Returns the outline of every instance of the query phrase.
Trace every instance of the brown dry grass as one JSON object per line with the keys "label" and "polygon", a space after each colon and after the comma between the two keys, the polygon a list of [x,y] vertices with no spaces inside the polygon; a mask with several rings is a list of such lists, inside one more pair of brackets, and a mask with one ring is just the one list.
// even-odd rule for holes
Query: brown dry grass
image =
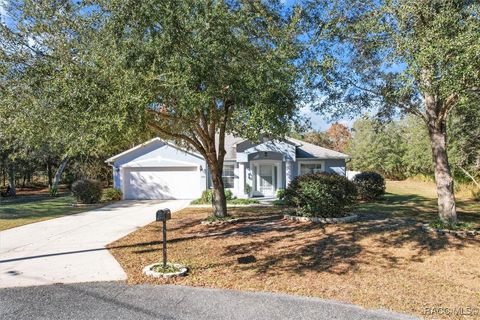
{"label": "brown dry grass", "polygon": [[[174,283],[186,285],[280,292],[339,300],[362,305],[369,308],[383,308],[424,316],[425,307],[480,307],[480,239],[460,240],[450,236],[437,236],[421,231],[416,217],[398,214],[364,214],[361,222],[342,225],[323,225],[282,220],[281,209],[252,207],[231,209],[231,215],[244,217],[241,221],[224,225],[208,226],[200,225],[200,221],[208,216],[209,211],[205,208],[187,208],[178,213],[168,222],[169,234],[169,260],[186,264],[190,269],[189,276],[172,280],[147,278],[141,274],[141,267],[161,259],[161,224],[153,223],[111,244],[109,249],[127,272],[129,283]],[[238,258],[253,256],[256,261],[248,263],[240,263]]]}

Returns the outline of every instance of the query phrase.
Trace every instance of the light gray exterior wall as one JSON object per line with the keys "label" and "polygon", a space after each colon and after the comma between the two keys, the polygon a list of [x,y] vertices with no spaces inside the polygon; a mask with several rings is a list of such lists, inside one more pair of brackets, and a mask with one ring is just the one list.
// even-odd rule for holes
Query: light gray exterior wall
{"label": "light gray exterior wall", "polygon": [[[119,157],[111,164],[113,168],[114,187],[120,189],[122,188],[123,167],[127,167],[132,165],[142,167],[154,167],[171,166],[175,164],[175,161],[188,165],[197,166],[201,172],[201,185],[211,189],[212,185],[210,175],[207,165],[204,159],[199,156],[192,153],[186,152],[176,147],[159,140],[154,140]],[[244,186],[248,184],[253,187],[253,172],[251,164],[256,161],[270,161],[276,164],[280,170],[277,174],[278,186],[286,189],[288,180],[286,174],[286,160],[292,159],[281,152],[281,148],[277,148],[270,151],[259,151],[247,154],[243,157],[249,162],[245,162],[243,166],[233,159],[226,160],[225,164],[229,163],[235,165],[234,189],[231,189],[235,196],[241,197],[245,197],[244,190]],[[292,163],[292,176],[295,177],[299,175],[299,163],[304,162],[322,162],[326,173],[334,173],[346,176],[346,161],[343,159],[319,159],[311,156],[303,158],[296,158]],[[250,141],[243,141],[237,147],[237,154],[255,146]],[[294,145],[284,143],[284,149],[288,149]],[[244,178],[244,184],[240,183],[240,177]],[[240,172],[240,167],[243,167],[244,173]],[[263,146],[271,147],[268,143]],[[192,183],[188,181],[184,183]]]}
{"label": "light gray exterior wall", "polygon": [[184,162],[184,166],[191,164],[193,166],[198,166],[201,170],[201,182],[203,186],[207,187],[207,168],[205,160],[193,154],[184,151],[161,141],[154,141],[146,145],[130,152],[116,159],[112,164],[114,184],[114,188],[121,189],[123,184],[122,177],[122,168],[133,162],[138,163],[138,162],[142,163],[141,167],[147,168],[167,166],[173,166],[168,160]]}
{"label": "light gray exterior wall", "polygon": [[343,159],[327,159],[326,161],[325,159],[325,164],[326,172],[331,173],[335,173],[344,176],[346,176],[346,161]]}

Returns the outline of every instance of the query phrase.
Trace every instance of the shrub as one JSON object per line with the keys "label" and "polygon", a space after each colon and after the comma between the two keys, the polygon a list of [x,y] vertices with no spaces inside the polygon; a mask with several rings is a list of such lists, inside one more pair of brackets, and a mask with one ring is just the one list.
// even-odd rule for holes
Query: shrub
{"label": "shrub", "polygon": [[104,201],[117,201],[122,200],[122,197],[123,195],[121,190],[114,188],[108,188],[103,190],[102,199]]}
{"label": "shrub", "polygon": [[81,179],[83,180],[78,180],[72,184],[72,192],[74,196],[79,203],[90,204],[97,203],[100,201],[102,194],[102,187],[100,182],[95,180],[87,179]]}
{"label": "shrub", "polygon": [[227,189],[224,191],[227,202],[229,200],[232,200],[234,198],[233,195],[232,191],[228,189]]}
{"label": "shrub", "polygon": [[213,190],[211,189],[206,189],[208,190],[204,190],[202,193],[200,200],[201,203],[210,203],[212,202],[213,194]]}
{"label": "shrub", "polygon": [[343,216],[355,202],[356,194],[356,189],[353,183],[345,177],[335,174],[315,173],[299,176],[292,180],[285,192],[285,202],[298,208],[297,214],[309,217],[334,217]]}
{"label": "shrub", "polygon": [[58,187],[53,187],[53,186],[49,188],[49,196],[52,197],[56,197],[58,194]]}
{"label": "shrub", "polygon": [[[203,191],[201,196],[200,199],[197,199],[191,202],[191,204],[209,204],[212,202],[213,196],[213,189],[208,189]],[[227,201],[232,200],[234,199],[232,191],[228,189],[226,189],[225,192],[225,196]]]}
{"label": "shrub", "polygon": [[363,172],[358,174],[354,177],[353,181],[357,189],[357,192],[360,198],[364,200],[373,200],[378,198],[385,193],[385,181],[383,177],[379,174],[375,172]]}
{"label": "shrub", "polygon": [[276,196],[279,200],[283,200],[285,196],[285,189],[278,189],[276,192]]}

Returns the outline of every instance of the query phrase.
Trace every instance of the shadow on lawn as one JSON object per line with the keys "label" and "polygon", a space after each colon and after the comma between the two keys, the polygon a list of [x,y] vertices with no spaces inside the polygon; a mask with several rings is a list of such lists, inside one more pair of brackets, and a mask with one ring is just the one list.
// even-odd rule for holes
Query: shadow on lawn
{"label": "shadow on lawn", "polygon": [[[424,232],[419,224],[436,217],[436,200],[413,195],[387,195],[383,201],[376,203],[367,203],[360,206],[357,211],[363,216],[358,223],[335,225],[321,225],[310,223],[301,223],[284,220],[277,216],[268,218],[244,220],[235,227],[218,227],[204,237],[225,237],[240,236],[251,240],[245,243],[227,245],[224,249],[224,255],[237,258],[243,255],[255,255],[257,262],[237,267],[243,269],[253,269],[259,273],[273,274],[283,272],[303,273],[309,271],[329,272],[339,274],[344,274],[362,265],[374,264],[390,268],[399,268],[412,262],[420,262],[428,255],[433,255],[444,249],[460,249],[468,245],[480,245],[480,239],[473,238],[459,240],[446,235],[440,235]],[[480,216],[472,211],[459,210],[460,219],[479,222]],[[407,248],[406,253],[400,254],[393,249]]]}
{"label": "shadow on lawn", "polygon": [[[177,222],[168,230],[173,231],[173,236],[167,241],[173,245],[192,240],[214,239],[218,254],[229,258],[227,263],[209,264],[201,268],[221,267],[239,270],[252,270],[259,274],[295,273],[300,274],[311,271],[344,274],[366,265],[373,265],[392,269],[405,267],[413,262],[421,262],[428,256],[434,255],[446,249],[461,249],[467,246],[480,246],[480,238],[457,239],[451,236],[429,233],[421,230],[421,224],[436,217],[436,200],[414,195],[395,195],[387,194],[383,200],[376,203],[363,203],[355,211],[361,215],[361,220],[355,223],[334,225],[325,225],[290,221],[282,218],[282,209],[271,209],[248,208],[230,212],[235,216],[246,210],[244,218],[234,223],[209,226],[198,226],[202,217],[179,216]],[[459,214],[461,221],[470,220],[479,223],[478,204],[459,201]],[[159,240],[123,246],[111,246],[110,249],[132,248],[134,254],[143,254],[158,250]],[[160,235],[161,225],[152,225],[150,232]],[[238,259],[247,256],[252,258],[250,263],[238,263]],[[271,215],[265,216],[265,211]]]}

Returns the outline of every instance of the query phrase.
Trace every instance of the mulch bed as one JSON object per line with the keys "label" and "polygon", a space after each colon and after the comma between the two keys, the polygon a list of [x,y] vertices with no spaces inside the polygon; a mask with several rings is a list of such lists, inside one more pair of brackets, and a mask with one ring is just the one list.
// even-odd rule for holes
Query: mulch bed
{"label": "mulch bed", "polygon": [[400,217],[372,219],[370,214],[356,223],[324,225],[283,219],[284,210],[273,207],[248,207],[230,209],[230,214],[241,218],[233,223],[217,225],[201,225],[209,212],[209,208],[188,208],[174,214],[168,225],[168,240],[169,260],[187,265],[190,271],[188,276],[171,279],[155,279],[142,274],[142,267],[161,259],[161,223],[155,222],[109,245],[110,250],[128,274],[128,283],[176,284],[258,291],[280,292],[339,300],[362,305],[368,308],[382,308],[429,317],[425,313],[426,308],[441,307],[480,308],[480,239],[461,240],[449,235],[441,235],[424,232],[420,223],[410,217],[404,219]]}

